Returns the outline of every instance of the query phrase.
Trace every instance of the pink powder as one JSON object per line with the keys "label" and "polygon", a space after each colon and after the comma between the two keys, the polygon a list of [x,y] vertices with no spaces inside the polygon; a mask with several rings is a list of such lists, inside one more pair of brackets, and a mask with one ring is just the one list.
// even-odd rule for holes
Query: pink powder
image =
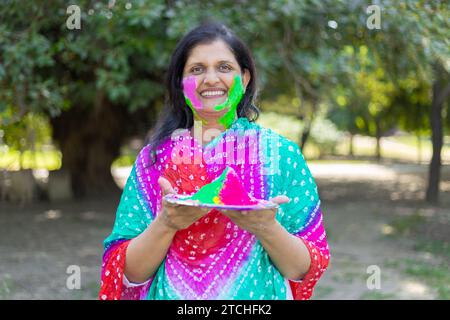
{"label": "pink powder", "polygon": [[258,204],[258,200],[253,197],[249,195],[245,189],[241,180],[236,173],[232,168],[228,167],[228,171],[224,182],[221,191],[220,189],[219,197],[222,202],[227,205],[254,205]]}
{"label": "pink powder", "polygon": [[192,104],[193,108],[200,110],[204,107],[201,101],[197,98],[196,91],[197,86],[196,81],[196,76],[195,78],[194,74],[183,79],[182,83],[183,85],[183,90],[185,94],[185,96],[189,99]]}

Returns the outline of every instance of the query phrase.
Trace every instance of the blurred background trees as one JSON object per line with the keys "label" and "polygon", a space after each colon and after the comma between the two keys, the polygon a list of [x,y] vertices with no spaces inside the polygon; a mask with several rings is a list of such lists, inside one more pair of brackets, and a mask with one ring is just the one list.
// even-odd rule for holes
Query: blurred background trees
{"label": "blurred background trees", "polygon": [[373,1],[380,9],[380,29],[369,29],[367,22],[372,13],[367,13],[368,2],[356,0],[349,1],[289,0],[265,1],[231,0],[191,1],[160,0],[112,1],[75,1],[81,12],[81,29],[68,30],[66,23],[68,2],[60,0],[31,2],[6,0],[0,6],[0,135],[3,145],[3,160],[0,165],[6,166],[12,152],[38,154],[51,143],[62,157],[61,168],[70,174],[73,194],[80,197],[90,194],[103,194],[115,189],[110,166],[134,137],[143,137],[155,123],[157,114],[164,106],[163,78],[172,51],[178,40],[190,29],[206,19],[223,21],[248,44],[256,58],[260,93],[258,104],[266,115],[277,113],[285,126],[293,125],[294,138],[304,150],[310,144],[319,147],[318,157],[333,154],[345,134],[349,137],[348,154],[354,155],[353,136],[362,135],[376,138],[374,160],[382,159],[381,138],[399,130],[405,131],[416,137],[420,147],[424,138],[431,140],[433,148],[426,199],[435,204],[438,200],[442,148],[450,127],[450,45],[448,37],[450,11],[448,1]]}

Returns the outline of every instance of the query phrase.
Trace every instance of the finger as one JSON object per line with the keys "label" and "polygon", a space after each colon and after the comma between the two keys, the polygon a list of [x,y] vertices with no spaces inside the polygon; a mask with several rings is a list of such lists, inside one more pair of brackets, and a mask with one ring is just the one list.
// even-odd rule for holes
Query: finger
{"label": "finger", "polygon": [[287,203],[290,201],[290,198],[286,196],[282,195],[280,196],[278,196],[271,199],[271,201],[278,204]]}
{"label": "finger", "polygon": [[175,203],[171,202],[164,199],[163,198],[163,202],[165,206],[172,207],[179,207],[182,205]]}
{"label": "finger", "polygon": [[163,196],[169,194],[176,194],[176,193],[172,187],[170,183],[166,178],[162,177],[161,176],[158,180],[159,185],[160,185]]}

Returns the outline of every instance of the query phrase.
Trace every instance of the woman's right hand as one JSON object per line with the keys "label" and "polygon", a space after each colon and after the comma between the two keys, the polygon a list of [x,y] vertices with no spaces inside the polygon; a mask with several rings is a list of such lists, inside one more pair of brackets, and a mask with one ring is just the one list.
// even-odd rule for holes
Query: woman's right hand
{"label": "woman's right hand", "polygon": [[[158,217],[164,225],[176,231],[184,229],[188,227],[195,222],[208,213],[210,209],[187,206],[169,203],[163,199],[161,212]],[[162,191],[163,197],[168,194],[176,194],[170,183],[166,178],[160,177],[158,181]]]}

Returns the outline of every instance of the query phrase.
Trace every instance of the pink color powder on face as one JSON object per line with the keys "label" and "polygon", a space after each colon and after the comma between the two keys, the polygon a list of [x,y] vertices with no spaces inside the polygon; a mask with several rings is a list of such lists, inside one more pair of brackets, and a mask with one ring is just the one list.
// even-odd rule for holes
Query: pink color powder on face
{"label": "pink color powder on face", "polygon": [[182,82],[183,86],[183,90],[185,95],[190,101],[195,109],[199,110],[203,109],[203,105],[201,101],[197,98],[196,91],[197,87],[196,78],[194,75],[191,75],[185,78],[184,78]]}

